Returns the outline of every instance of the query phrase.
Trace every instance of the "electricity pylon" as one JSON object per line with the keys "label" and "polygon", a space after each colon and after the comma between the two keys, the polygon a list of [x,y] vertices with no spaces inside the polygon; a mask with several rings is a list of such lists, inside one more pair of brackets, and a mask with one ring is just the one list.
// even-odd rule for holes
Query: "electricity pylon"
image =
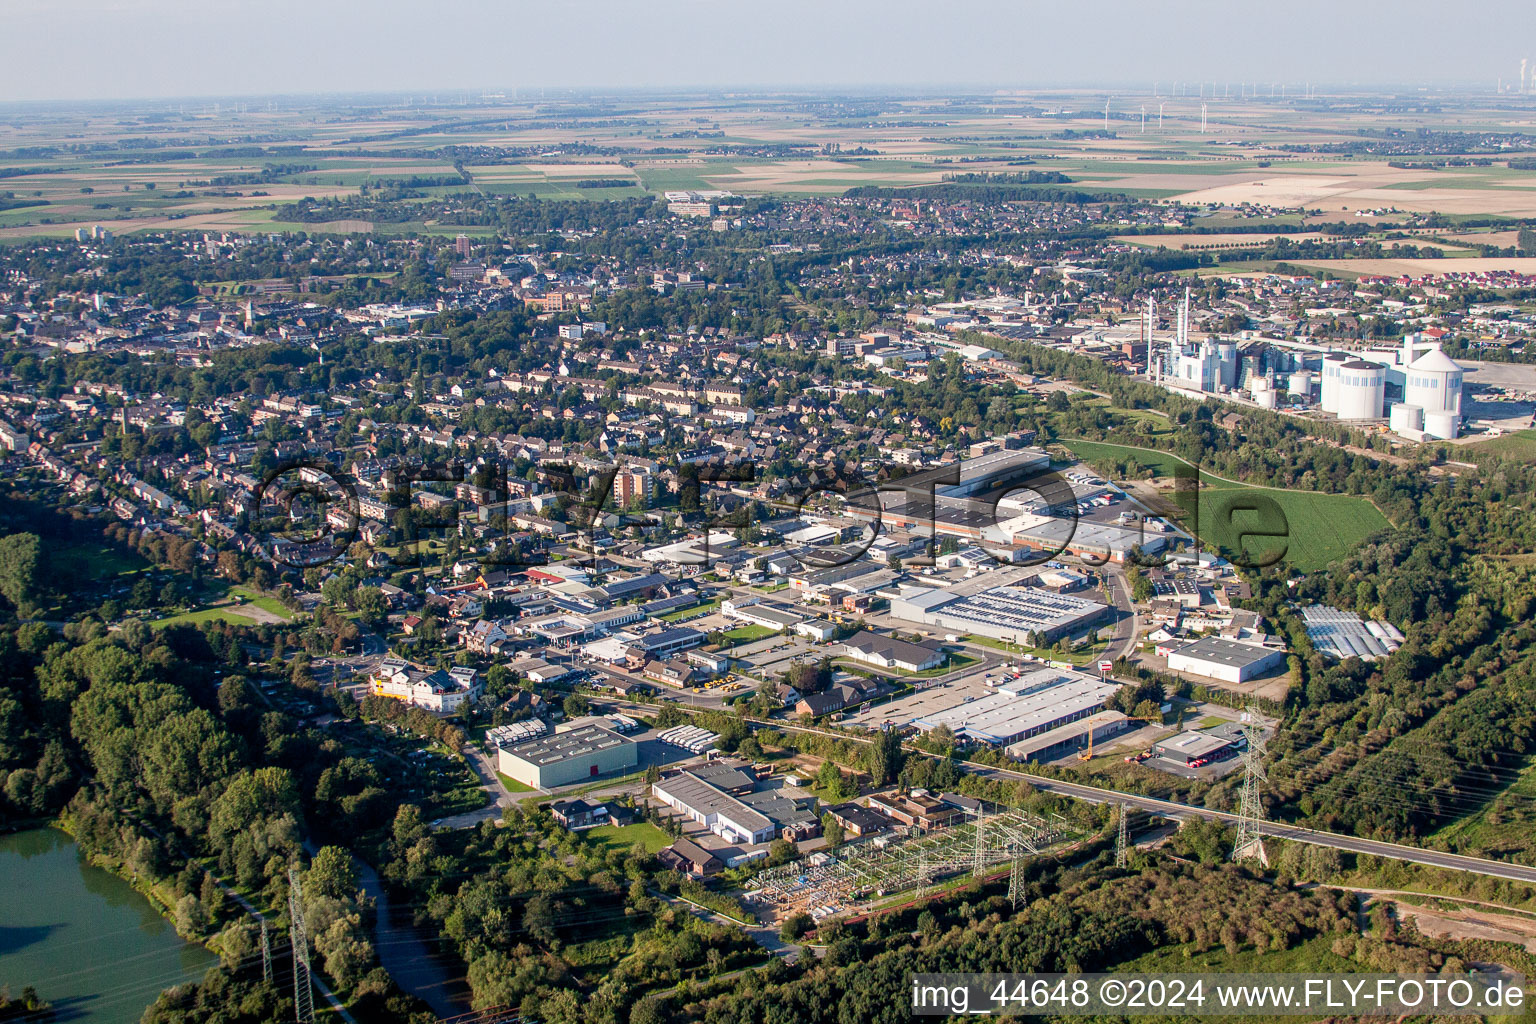
{"label": "electricity pylon", "polygon": [[1115,857],[1115,867],[1122,869],[1128,867],[1128,826],[1127,822],[1128,812],[1128,806],[1121,803],[1118,807],[1118,816]]}
{"label": "electricity pylon", "polygon": [[1265,741],[1257,707],[1251,704],[1243,714],[1243,731],[1246,741],[1242,757],[1244,775],[1239,812],[1238,828],[1232,854],[1233,861],[1255,857],[1267,866],[1267,856],[1262,845],[1262,825],[1264,818],[1261,789],[1267,778],[1264,766]]}
{"label": "electricity pylon", "polygon": [[271,951],[267,921],[263,918],[260,923],[261,927],[261,947],[263,978],[264,982],[272,981]]}
{"label": "electricity pylon", "polygon": [[296,1024],[314,1024],[314,1013],[312,987],[307,942],[303,917],[301,884],[297,864],[289,867],[290,892],[289,897],[291,948],[295,995]]}

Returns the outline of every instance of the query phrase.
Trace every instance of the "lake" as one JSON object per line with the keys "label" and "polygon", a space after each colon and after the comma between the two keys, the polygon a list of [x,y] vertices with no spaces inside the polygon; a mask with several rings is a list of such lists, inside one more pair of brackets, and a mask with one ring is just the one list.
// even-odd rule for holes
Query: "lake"
{"label": "lake", "polygon": [[59,1010],[58,1020],[89,1024],[134,1024],[163,988],[199,979],[218,958],[200,945],[183,941],[146,898],[117,876],[87,863],[70,836],[52,828],[0,836],[0,983],[9,984],[14,995],[30,984]]}

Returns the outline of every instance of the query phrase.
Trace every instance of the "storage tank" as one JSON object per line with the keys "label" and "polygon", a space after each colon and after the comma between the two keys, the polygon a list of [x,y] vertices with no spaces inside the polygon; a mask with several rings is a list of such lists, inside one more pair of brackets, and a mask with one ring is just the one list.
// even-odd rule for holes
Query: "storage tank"
{"label": "storage tank", "polygon": [[1382,418],[1385,386],[1385,366],[1357,359],[1339,363],[1335,398],[1337,405],[1336,414],[1340,420],[1369,420]]}
{"label": "storage tank", "polygon": [[1266,387],[1254,391],[1254,399],[1261,408],[1274,410],[1277,406],[1277,392],[1272,389]]}
{"label": "storage tank", "polygon": [[1288,390],[1291,395],[1310,400],[1310,393],[1312,378],[1311,372],[1306,370],[1298,370],[1290,374],[1288,378]]}
{"label": "storage tank", "polygon": [[1443,439],[1454,439],[1459,436],[1460,414],[1442,411],[1431,412],[1426,411],[1424,415],[1424,430],[1427,436]]}
{"label": "storage tank", "polygon": [[1461,414],[1462,383],[1463,369],[1436,346],[1407,366],[1404,395],[1405,403],[1419,406],[1427,415],[1438,412]]}
{"label": "storage tank", "polygon": [[1389,425],[1391,430],[1397,433],[1402,433],[1406,430],[1422,431],[1424,427],[1424,411],[1421,407],[1404,403],[1398,403],[1393,405],[1390,411]]}
{"label": "storage tank", "polygon": [[1350,357],[1342,353],[1330,353],[1325,355],[1322,362],[1320,392],[1320,407],[1324,412],[1338,413],[1338,388],[1340,368]]}

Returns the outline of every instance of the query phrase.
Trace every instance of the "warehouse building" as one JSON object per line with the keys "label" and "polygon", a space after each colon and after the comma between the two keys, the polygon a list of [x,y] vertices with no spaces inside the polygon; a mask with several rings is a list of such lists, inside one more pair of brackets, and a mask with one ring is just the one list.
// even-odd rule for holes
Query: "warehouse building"
{"label": "warehouse building", "polygon": [[1154,755],[1188,766],[1196,766],[1227,757],[1237,749],[1237,744],[1231,736],[1205,731],[1187,731],[1155,744],[1152,749]]}
{"label": "warehouse building", "polygon": [[1214,637],[1206,637],[1176,649],[1168,657],[1169,671],[1191,673],[1231,683],[1241,683],[1285,662],[1286,652],[1251,644]]}
{"label": "warehouse building", "polygon": [[525,785],[540,789],[548,789],[607,774],[634,770],[638,763],[638,746],[634,741],[602,726],[589,724],[564,732],[499,747],[497,761],[498,771]]}
{"label": "warehouse building", "polygon": [[639,636],[630,645],[649,658],[666,659],[703,644],[706,637],[704,633],[688,627],[672,627]]}
{"label": "warehouse building", "polygon": [[1025,643],[1031,634],[1039,634],[1047,643],[1087,628],[1105,618],[1109,612],[1108,606],[1082,597],[1033,587],[999,587],[971,594],[928,588],[909,588],[890,600],[890,613],[893,617],[939,627],[957,633],[969,633],[1012,642]]}
{"label": "warehouse building", "polygon": [[937,667],[944,662],[944,654],[938,645],[931,642],[913,643],[873,633],[866,630],[857,634],[843,644],[843,653],[850,658],[883,668],[892,668],[909,672],[918,672]]}
{"label": "warehouse building", "polygon": [[1019,761],[1045,763],[1088,748],[1091,741],[1095,746],[1127,732],[1131,725],[1130,719],[1120,711],[1104,710],[1081,720],[1037,735],[1008,746],[1004,752]]}
{"label": "warehouse building", "polygon": [[769,604],[752,599],[727,599],[721,603],[720,611],[733,620],[779,632],[796,627],[804,621],[804,617],[782,607]]}
{"label": "warehouse building", "polygon": [[793,841],[819,834],[819,820],[815,813],[816,798],[809,794],[802,795],[783,789],[752,791],[735,784],[742,773],[709,774],[707,765],[704,770],[685,770],[661,779],[652,785],[652,795],[658,800],[730,842],[754,845],[769,842],[781,835]]}
{"label": "warehouse building", "polygon": [[1106,700],[1119,689],[1119,683],[1072,670],[1044,668],[1023,674],[1017,679],[1004,684],[986,696],[962,701],[946,709],[914,720],[913,725],[924,734],[942,725],[948,726],[960,742],[1004,746],[1044,734],[1103,711]]}

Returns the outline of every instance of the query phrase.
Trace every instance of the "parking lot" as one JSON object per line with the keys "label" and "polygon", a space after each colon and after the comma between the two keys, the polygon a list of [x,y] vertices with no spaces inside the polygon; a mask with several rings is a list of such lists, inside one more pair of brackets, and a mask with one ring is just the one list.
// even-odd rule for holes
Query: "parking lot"
{"label": "parking lot", "polygon": [[833,648],[819,646],[803,638],[777,635],[732,648],[729,653],[734,658],[746,663],[748,672],[760,678],[784,672],[796,661],[817,661],[833,653]]}

